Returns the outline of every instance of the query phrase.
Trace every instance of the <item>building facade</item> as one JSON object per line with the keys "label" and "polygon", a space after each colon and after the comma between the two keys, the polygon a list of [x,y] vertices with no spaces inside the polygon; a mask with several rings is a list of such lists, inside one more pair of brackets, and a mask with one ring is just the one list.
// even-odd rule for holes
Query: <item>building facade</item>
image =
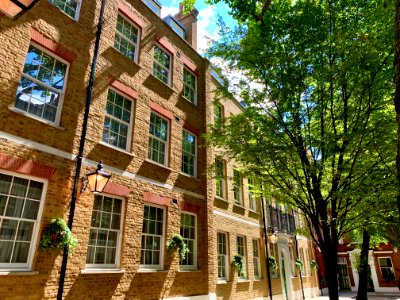
{"label": "building facade", "polygon": [[[78,191],[72,231],[78,240],[78,245],[68,259],[63,295],[64,299],[225,299],[248,299],[267,298],[269,291],[259,200],[251,196],[251,182],[241,177],[234,162],[223,160],[223,153],[205,147],[202,135],[215,118],[213,92],[219,84],[208,61],[196,52],[197,11],[168,17],[165,21],[160,18],[161,5],[156,0],[107,0],[104,15],[83,155],[82,175],[91,172],[100,160],[104,160],[104,168],[113,175],[102,194],[94,194],[85,189]],[[41,236],[52,218],[68,219],[78,151],[82,136],[85,104],[88,92],[98,22],[101,11],[101,1],[73,0],[38,0],[35,5],[15,19],[0,15],[0,119],[0,299],[56,299],[63,256],[59,250],[44,251],[39,250]],[[290,259],[294,244],[293,233],[277,232],[275,255],[280,265],[272,282],[273,299],[300,299],[299,275],[291,271]],[[190,248],[184,260],[179,259],[178,254],[167,250],[168,240],[179,233]],[[237,274],[231,266],[232,257],[236,252],[245,258],[244,274]],[[302,275],[304,291],[312,293],[317,289],[314,273]],[[220,107],[225,115],[240,113],[241,107],[237,102],[229,100]],[[206,171],[219,159],[224,176],[217,180]],[[311,249],[307,240],[299,239],[300,249]]]}

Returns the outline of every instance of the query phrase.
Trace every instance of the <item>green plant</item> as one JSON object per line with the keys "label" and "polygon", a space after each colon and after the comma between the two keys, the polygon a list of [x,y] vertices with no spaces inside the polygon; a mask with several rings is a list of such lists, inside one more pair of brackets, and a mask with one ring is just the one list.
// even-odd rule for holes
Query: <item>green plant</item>
{"label": "green plant", "polygon": [[277,270],[278,268],[278,266],[276,260],[274,256],[269,256],[268,259],[268,263],[271,269],[273,270]]}
{"label": "green plant", "polygon": [[314,260],[312,260],[311,263],[311,267],[315,270],[317,270],[319,268],[318,263]]}
{"label": "green plant", "polygon": [[189,251],[189,250],[183,238],[180,234],[176,234],[172,236],[172,237],[167,243],[167,250],[170,251],[174,251],[177,249],[179,249],[179,255],[181,260],[185,259],[186,256]]}
{"label": "green plant", "polygon": [[240,254],[235,254],[232,259],[232,263],[231,263],[234,268],[238,271],[239,275],[243,275],[244,263],[244,261],[243,256],[239,255]]}
{"label": "green plant", "polygon": [[69,252],[72,253],[78,242],[76,238],[72,234],[72,233],[63,219],[59,218],[55,218],[50,221],[43,234],[40,244],[40,250],[45,251],[57,248],[62,249],[66,246],[68,246]]}
{"label": "green plant", "polygon": [[297,269],[301,272],[302,272],[304,267],[303,264],[302,260],[300,259],[298,259],[295,261],[295,265]]}

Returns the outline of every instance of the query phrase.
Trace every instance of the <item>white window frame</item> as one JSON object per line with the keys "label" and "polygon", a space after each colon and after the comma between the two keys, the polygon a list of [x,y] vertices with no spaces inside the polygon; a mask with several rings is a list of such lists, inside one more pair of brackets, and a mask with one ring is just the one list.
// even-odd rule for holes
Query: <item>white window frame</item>
{"label": "white window frame", "polygon": [[[159,16],[161,15],[161,8],[155,1],[151,0],[142,0],[149,9],[153,12]],[[156,10],[158,11],[155,11]]]}
{"label": "white window frame", "polygon": [[[243,257],[243,265],[242,274],[239,274],[239,270],[238,273],[238,278],[241,280],[245,280],[248,278],[247,269],[247,243],[246,236],[242,235],[237,235],[236,239],[237,249],[237,253]],[[240,245],[239,243],[239,239],[241,239],[243,243],[243,245]]]}
{"label": "white window frame", "polygon": [[[276,263],[278,267],[277,269],[271,269],[271,275],[273,279],[275,279],[279,278],[278,274],[279,262],[279,258],[276,251],[275,246],[277,244],[270,242],[268,242],[269,252],[269,256],[273,256],[275,259]],[[268,265],[269,267],[269,262]]]}
{"label": "white window frame", "polygon": [[[194,245],[194,249],[189,249],[189,251],[193,252],[193,264],[191,265],[184,265],[180,263],[179,268],[182,270],[196,270],[197,268],[197,229],[198,225],[197,220],[197,214],[186,211],[182,211],[180,215],[184,214],[194,216],[195,220],[195,239],[189,239],[192,240]],[[184,239],[187,245],[186,240],[190,240],[187,238],[186,238],[182,235],[181,235]]]}
{"label": "white window frame", "polygon": [[[166,214],[167,210],[163,206],[157,205],[150,203],[144,203],[143,210],[143,218],[142,225],[143,227],[144,217],[144,206],[146,206],[158,208],[163,210],[163,226],[162,235],[146,234],[147,235],[156,236],[160,236],[160,253],[159,264],[157,265],[152,265],[140,264],[140,269],[143,270],[163,270],[164,268],[164,251],[165,245],[166,219]],[[143,229],[141,233],[141,239],[143,235]],[[140,251],[141,253],[142,249],[142,243],[141,246]],[[141,261],[141,256],[142,254],[140,253],[140,259]]]}
{"label": "white window frame", "polygon": [[[119,197],[114,195],[103,193],[99,195],[103,197],[107,197],[120,200],[122,201],[121,208],[120,228],[118,231],[117,243],[115,260],[115,264],[90,264],[86,263],[85,268],[88,269],[120,269],[120,262],[122,247],[123,224],[123,220],[125,215],[125,200],[123,197]],[[90,231],[92,228],[90,224],[89,233],[89,237],[90,235]],[[98,229],[102,229],[103,228],[97,227],[94,228]],[[115,231],[117,230],[110,229],[111,231]],[[94,206],[94,196],[93,198],[93,204]],[[93,212],[93,207],[92,208],[92,214]]]}
{"label": "white window frame", "polygon": [[[104,122],[106,117],[117,120],[118,122],[129,125],[128,126],[127,139],[126,143],[126,147],[125,149],[111,144],[107,142],[103,141],[103,137],[101,137],[101,139],[102,143],[106,143],[108,147],[109,146],[118,150],[125,150],[129,152],[131,150],[132,136],[134,112],[135,108],[134,106],[135,102],[133,99],[119,92],[115,89],[111,87],[110,86],[108,90],[110,90],[119,95],[125,99],[131,102],[131,106],[130,123],[128,124],[124,121],[123,120],[119,120],[115,117],[112,115],[108,115],[106,107],[105,110],[104,109],[105,113],[103,124],[103,129],[102,134],[103,136],[104,126]],[[108,92],[110,91],[107,91],[107,95],[106,104],[107,106],[108,96]]]}
{"label": "white window frame", "polygon": [[183,169],[184,168],[181,168],[181,172],[186,175],[193,177],[197,177],[197,143],[198,137],[193,133],[185,129],[183,130],[182,139],[185,132],[190,135],[194,137],[195,141],[195,154],[184,151],[183,146],[183,139],[182,142],[182,164],[183,162],[183,153],[184,153],[188,156],[192,156],[194,159],[194,165],[193,174],[185,173]]}
{"label": "white window frame", "polygon": [[[151,110],[150,115],[149,125],[149,129],[150,131],[151,113],[153,113],[158,117],[166,121],[168,126],[167,133],[167,140],[165,141],[153,135],[152,136],[148,130],[149,137],[150,139],[150,137],[155,139],[162,143],[165,143],[165,149],[164,160],[164,164],[155,161],[149,157],[147,157],[151,162],[162,166],[168,166],[169,160],[168,162],[169,152],[169,145],[170,133],[170,129],[171,123],[170,125],[170,120],[164,117],[160,114],[155,111]],[[149,140],[148,142],[148,147],[150,147]]]}
{"label": "white window frame", "polygon": [[[67,81],[69,70],[70,64],[65,60],[61,58],[57,55],[49,51],[37,44],[33,42],[29,43],[34,47],[65,64],[66,64],[66,69],[64,79],[64,84],[63,89],[64,90],[60,91],[52,87],[45,84],[39,80],[30,76],[31,75],[25,74],[22,70],[20,81],[22,77],[23,77],[43,87],[47,88],[56,93],[60,94],[59,102],[57,108],[56,117],[54,122],[51,121],[44,118],[39,117],[24,110],[20,109],[15,106],[15,99],[13,104],[13,108],[24,115],[37,120],[51,125],[58,126],[60,122],[62,108],[64,100],[65,93],[67,85]],[[25,65],[28,52],[27,51],[24,63],[24,69]],[[20,80],[18,83],[19,84]]]}
{"label": "white window frame", "polygon": [[288,246],[288,247],[290,263],[291,273],[292,277],[295,277],[296,275],[295,257],[294,249],[295,248],[291,245]]}
{"label": "white window frame", "polygon": [[[221,231],[217,231],[217,275],[218,281],[227,281],[229,277],[229,262],[228,264],[229,258],[229,253],[228,234],[225,232]],[[218,260],[220,256],[224,258],[225,262],[225,276],[223,277],[218,277],[219,275],[219,270]],[[219,238],[218,238],[220,234],[224,236],[225,243],[224,244],[226,253],[219,253]]]}
{"label": "white window frame", "polygon": [[254,192],[254,188],[256,184],[254,179],[250,178],[248,178],[248,190],[249,206],[249,210],[253,211],[254,212],[258,212],[258,206],[257,199]]}
{"label": "white window frame", "polygon": [[299,248],[299,253],[300,259],[303,263],[303,270],[301,272],[301,276],[307,276],[306,273],[307,275],[306,268],[306,264],[305,249],[303,248]]}
{"label": "white window frame", "polygon": [[[63,13],[74,20],[78,21],[79,20],[80,12],[82,1],[83,0],[75,0],[77,3],[77,7],[75,12],[75,16],[73,17],[68,14],[63,10],[59,8],[49,1],[49,3],[58,9]],[[65,3],[68,0],[64,0]]]}
{"label": "white window frame", "polygon": [[123,18],[124,20],[137,29],[138,33],[137,34],[137,39],[136,43],[132,42],[132,41],[127,39],[124,34],[118,31],[117,29],[117,25],[115,27],[115,31],[113,48],[115,49],[122,54],[130,59],[132,59],[131,58],[127,56],[116,48],[115,47],[115,35],[117,35],[118,33],[119,36],[130,44],[136,45],[135,46],[135,51],[133,60],[136,64],[138,61],[138,56],[140,43],[141,37],[141,30],[137,25],[122,14],[123,13],[118,12],[117,19],[117,23],[118,25],[118,18],[119,16]]}
{"label": "white window frame", "polygon": [[[48,181],[41,178],[34,177],[8,171],[1,169],[0,172],[6,175],[24,179],[31,180],[43,183],[42,195],[41,195],[39,207],[36,221],[34,222],[34,226],[32,232],[31,244],[30,245],[28,257],[26,263],[0,263],[0,271],[27,271],[32,270],[32,266],[33,260],[39,237],[40,226],[44,204],[47,192],[48,185]],[[17,219],[19,220],[23,218],[7,217],[9,219]]]}
{"label": "white window frame", "polygon": [[[197,75],[189,69],[186,67],[184,67],[184,71],[183,72],[187,71],[189,73],[193,75],[195,79],[194,82],[195,84],[194,89],[188,85],[185,81],[185,75],[183,79],[183,81],[184,89],[182,94],[184,99],[188,100],[191,103],[195,105],[197,105]],[[184,96],[184,91],[186,87],[194,92],[194,97],[193,101]],[[184,73],[183,74],[184,76]]]}
{"label": "white window frame", "polygon": [[[252,240],[253,254],[253,265],[254,269],[253,274],[255,279],[258,280],[262,278],[260,258],[260,240],[258,239],[253,238]],[[254,250],[257,249],[257,256],[254,254],[256,254]],[[258,275],[256,274],[256,270],[258,270]]]}
{"label": "white window frame", "polygon": [[233,184],[234,203],[235,205],[243,207],[244,206],[243,197],[243,180],[240,172],[238,169],[234,168],[233,171],[232,186]]}
{"label": "white window frame", "polygon": [[[215,187],[216,188],[215,195],[216,197],[222,199],[226,199],[226,178],[225,180],[226,174],[226,162],[220,157],[216,157],[215,160],[215,164],[217,169],[217,161],[220,161],[222,164],[222,178],[218,178],[219,175],[216,172]],[[222,195],[218,195],[217,193],[217,189],[216,187],[219,183],[221,186],[221,191]]]}
{"label": "white window frame", "polygon": [[[172,80],[172,65],[173,55],[162,46],[160,44],[156,43],[153,48],[153,64],[152,75],[157,79],[163,83],[169,86],[171,86]],[[155,60],[155,57],[154,52],[156,47],[157,47],[162,51],[167,54],[170,58],[169,63],[169,68],[167,69],[160,63],[159,62]],[[168,81],[166,82],[159,78],[154,74],[154,64],[156,64],[163,69],[168,71]]]}
{"label": "white window frame", "polygon": [[[395,271],[393,265],[393,261],[391,257],[389,256],[379,256],[378,258],[377,256],[379,268],[381,274],[381,278],[384,280],[386,280],[387,279],[383,277],[382,268],[387,269],[391,269],[393,276],[394,274],[394,279],[392,280],[396,280],[396,276]],[[383,267],[381,266],[380,259],[390,259],[391,265],[393,266],[389,267],[383,266]]]}

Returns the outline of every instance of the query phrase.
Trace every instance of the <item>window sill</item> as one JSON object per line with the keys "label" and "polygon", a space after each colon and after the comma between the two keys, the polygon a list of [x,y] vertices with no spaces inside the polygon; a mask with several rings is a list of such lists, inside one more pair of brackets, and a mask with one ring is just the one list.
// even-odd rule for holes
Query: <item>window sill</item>
{"label": "window sill", "polygon": [[198,108],[197,102],[197,98],[195,102],[190,101],[190,100],[182,95],[181,98],[182,96],[182,100],[183,99],[194,106],[194,107]]}
{"label": "window sill", "polygon": [[170,84],[168,84],[164,82],[151,73],[151,75],[150,73],[151,77],[162,84],[172,92],[174,92],[173,88],[172,87],[172,78]]}
{"label": "window sill", "polygon": [[199,273],[202,271],[198,269],[179,269],[178,272],[181,273]]}
{"label": "window sill", "polygon": [[49,125],[53,127],[61,130],[65,130],[65,128],[59,126],[54,123],[44,120],[34,116],[34,115],[27,113],[14,107],[8,107],[10,111],[11,111],[17,114],[22,115],[26,117],[28,117],[44,124]]}
{"label": "window sill", "polygon": [[133,60],[129,57],[125,55],[119,51],[115,48],[113,47],[109,47],[114,50],[114,52],[118,53],[120,56],[124,57],[124,60],[126,60],[132,63],[138,68],[140,69],[141,68],[139,64],[138,65],[138,61]]}
{"label": "window sill", "polygon": [[200,181],[197,176],[193,176],[182,172],[180,172],[181,175],[197,181]]}
{"label": "window sill", "polygon": [[218,284],[229,284],[230,282],[231,281],[224,280],[220,279],[222,280],[218,280],[217,283]]}
{"label": "window sill", "polygon": [[249,209],[249,213],[250,212],[254,214],[259,214],[259,212],[255,210]]}
{"label": "window sill", "polygon": [[139,273],[167,273],[168,271],[169,270],[159,269],[140,269],[136,272]]}
{"label": "window sill", "polygon": [[245,207],[244,206],[240,204],[234,203],[234,207],[244,210],[245,210]]}
{"label": "window sill", "polygon": [[125,272],[125,270],[121,269],[102,269],[98,268],[100,269],[85,269],[80,272],[82,274],[124,274]]}
{"label": "window sill", "polygon": [[215,199],[221,201],[228,203],[228,200],[226,198],[218,197],[220,196],[215,196]]}
{"label": "window sill", "polygon": [[14,271],[0,271],[0,276],[5,276],[9,275],[13,276],[28,276],[37,275],[40,273],[37,271],[33,271],[29,270],[23,271],[25,270],[18,270]]}
{"label": "window sill", "polygon": [[145,161],[156,166],[158,166],[167,170],[172,171],[173,171],[172,169],[164,165],[158,163],[154,161],[147,158],[146,157]]}
{"label": "window sill", "polygon": [[102,141],[97,142],[101,145],[117,151],[132,157],[134,157],[136,156],[132,153],[122,149],[114,146]]}
{"label": "window sill", "polygon": [[237,282],[240,283],[248,283],[252,281],[248,279],[243,279],[239,278]]}

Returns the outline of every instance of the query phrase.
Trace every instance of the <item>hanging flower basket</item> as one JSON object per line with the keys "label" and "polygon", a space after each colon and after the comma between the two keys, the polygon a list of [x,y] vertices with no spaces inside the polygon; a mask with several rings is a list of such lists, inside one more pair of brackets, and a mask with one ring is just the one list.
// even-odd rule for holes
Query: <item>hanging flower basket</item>
{"label": "hanging flower basket", "polygon": [[179,234],[176,234],[172,236],[172,238],[167,243],[167,250],[170,251],[174,251],[177,249],[179,249],[179,255],[181,260],[185,259],[186,256],[189,251],[189,249],[184,241],[183,237]]}
{"label": "hanging flower basket", "polygon": [[70,254],[72,253],[78,242],[76,238],[72,234],[70,230],[64,220],[60,218],[55,218],[50,221],[43,234],[40,244],[40,249],[43,251],[47,251],[51,249],[64,249],[65,246],[68,246]]}
{"label": "hanging flower basket", "polygon": [[274,256],[269,256],[268,259],[268,263],[271,269],[273,270],[277,270],[278,268],[278,266],[276,260]]}
{"label": "hanging flower basket", "polygon": [[240,275],[240,276],[244,275],[243,273],[244,265],[244,261],[243,256],[239,255],[240,254],[235,254],[232,259],[231,265],[237,270]]}
{"label": "hanging flower basket", "polygon": [[314,260],[312,260],[311,263],[311,267],[315,270],[317,270],[319,267],[316,261]]}
{"label": "hanging flower basket", "polygon": [[302,272],[304,267],[303,264],[302,260],[298,259],[297,259],[295,263],[296,268],[300,271],[298,272]]}

